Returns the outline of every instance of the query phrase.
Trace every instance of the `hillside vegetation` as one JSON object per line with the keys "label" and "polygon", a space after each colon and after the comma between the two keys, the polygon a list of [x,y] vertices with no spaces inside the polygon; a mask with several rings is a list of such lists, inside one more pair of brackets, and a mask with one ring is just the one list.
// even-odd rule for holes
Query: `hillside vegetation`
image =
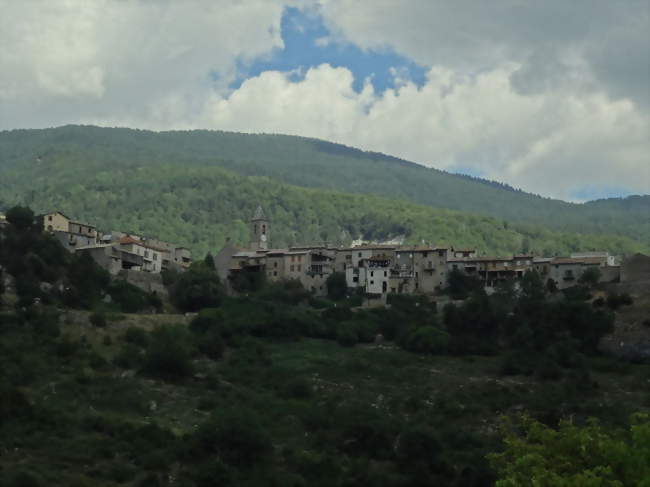
{"label": "hillside vegetation", "polygon": [[[39,209],[59,207],[83,218],[96,220],[98,224],[171,236],[201,251],[219,244],[228,236],[241,240],[241,220],[247,220],[251,208],[259,202],[270,208],[274,223],[276,242],[339,241],[343,230],[354,238],[369,227],[368,239],[380,235],[370,227],[382,228],[387,236],[405,233],[413,241],[423,238],[440,243],[456,237],[455,243],[473,245],[490,252],[520,250],[526,235],[533,249],[564,252],[577,246],[562,241],[549,248],[547,239],[536,235],[540,226],[571,233],[625,236],[637,242],[613,239],[607,247],[588,237],[580,237],[582,249],[596,243],[613,251],[645,250],[650,240],[650,195],[573,204],[535,196],[495,182],[451,174],[381,154],[367,152],[314,139],[276,135],[255,135],[202,131],[156,133],[138,130],[72,126],[41,130],[17,130],[0,133],[0,205],[26,204]],[[460,210],[494,217],[490,219],[441,211],[427,212],[424,206]],[[345,204],[345,211],[331,216],[327,204],[320,208],[320,201]],[[506,220],[514,234],[498,238],[490,234],[503,227]],[[153,207],[155,203],[177,211],[166,218]],[[303,191],[299,186],[352,193],[356,196],[323,191]],[[429,233],[417,225],[426,219],[435,223]],[[396,212],[370,212],[370,208],[397,208]],[[188,223],[211,228],[199,229],[184,225]],[[442,229],[440,224],[463,229]],[[404,218],[406,212],[422,215]],[[182,213],[184,222],[173,221]],[[226,185],[242,185],[235,191]],[[359,195],[377,195],[387,199]],[[285,217],[292,213],[295,221]]]}
{"label": "hillside vegetation", "polygon": [[[43,155],[40,161],[5,173],[0,190],[0,199],[9,202],[24,201],[39,211],[58,209],[77,218],[95,223],[104,230],[119,230],[148,235],[187,245],[199,256],[220,249],[229,237],[233,243],[246,244],[248,239],[248,221],[257,204],[261,204],[271,221],[271,242],[274,246],[313,243],[347,244],[356,237],[380,240],[402,235],[411,243],[426,242],[459,246],[474,246],[482,252],[505,254],[530,250],[540,254],[564,254],[578,250],[607,249],[616,253],[648,252],[650,247],[628,237],[609,235],[583,235],[551,231],[539,226],[509,223],[489,217],[430,207],[371,195],[347,194],[328,190],[304,188],[283,184],[266,177],[244,176],[216,167],[205,167],[159,162],[154,166],[120,164],[108,165],[78,157],[76,153]],[[19,190],[30,187],[26,196]]]}
{"label": "hillside vegetation", "polygon": [[[530,485],[529,478],[543,478],[546,485],[648,485],[650,444],[647,390],[649,363],[627,363],[598,353],[597,342],[612,327],[615,310],[591,300],[590,289],[552,296],[535,272],[525,274],[520,291],[507,284],[489,297],[478,287],[463,304],[439,306],[419,296],[392,296],[390,308],[358,309],[353,296],[314,298],[296,282],[258,283],[239,296],[226,296],[208,259],[196,262],[182,275],[167,275],[173,302],[156,305],[119,278],[112,280],[90,259],[68,254],[57,241],[33,225],[33,212],[15,207],[7,215],[10,224],[0,231],[0,288],[0,484],[4,487],[116,487],[310,486],[467,487]],[[172,304],[180,311],[199,311],[195,314],[161,313]],[[144,314],[156,306],[158,313]]]}

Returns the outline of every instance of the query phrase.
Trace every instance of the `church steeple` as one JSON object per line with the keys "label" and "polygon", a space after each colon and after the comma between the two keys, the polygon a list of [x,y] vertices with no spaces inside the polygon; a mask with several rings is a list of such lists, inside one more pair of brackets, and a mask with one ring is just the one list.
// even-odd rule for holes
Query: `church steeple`
{"label": "church steeple", "polygon": [[258,205],[250,222],[250,246],[251,250],[268,250],[269,228],[269,223],[260,204]]}

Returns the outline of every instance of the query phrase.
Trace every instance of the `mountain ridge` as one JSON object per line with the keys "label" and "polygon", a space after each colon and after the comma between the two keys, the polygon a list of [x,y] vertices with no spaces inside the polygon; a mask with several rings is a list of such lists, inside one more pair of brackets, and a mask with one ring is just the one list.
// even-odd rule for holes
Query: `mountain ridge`
{"label": "mountain ridge", "polygon": [[[539,250],[569,251],[581,247],[577,242],[552,244],[550,234],[581,234],[586,239],[583,248],[593,248],[593,235],[616,235],[631,239],[627,244],[615,243],[612,250],[645,250],[650,239],[650,195],[580,204],[552,200],[511,189],[503,190],[487,182],[474,182],[472,177],[457,176],[378,153],[370,153],[338,144],[320,141],[330,152],[355,153],[354,157],[325,153],[314,150],[314,139],[279,135],[257,135],[210,131],[183,131],[157,132],[134,129],[66,126],[58,129],[24,129],[0,132],[0,207],[21,202],[44,210],[61,209],[110,227],[159,233],[164,222],[157,211],[139,197],[139,192],[154,200],[174,200],[185,215],[183,224],[217,222],[222,227],[209,235],[188,227],[178,227],[173,236],[201,251],[212,250],[229,234],[245,244],[241,225],[250,217],[242,210],[260,202],[272,206],[282,206],[279,218],[286,243],[314,241],[318,236],[332,240],[336,232],[370,226],[383,227],[383,220],[390,221],[395,231],[383,231],[381,238],[405,232],[411,240],[418,238],[438,240],[434,232],[441,230],[446,237],[465,235],[457,244],[484,245],[485,251],[517,251],[525,233],[534,245],[537,234],[544,234]],[[485,229],[483,238],[455,229],[454,219],[461,222],[483,222]],[[356,220],[347,218],[345,206],[339,208],[340,216],[321,204],[327,198],[349,202]],[[229,192],[219,184],[224,180],[248,188],[245,200],[242,192]],[[498,243],[493,233],[516,227],[520,237],[509,236]],[[213,189],[189,180],[184,176],[196,173],[215,184]],[[284,186],[293,199],[278,203],[278,196]],[[112,216],[107,201],[123,214],[122,221]],[[372,204],[385,208],[385,216],[372,211]],[[585,216],[572,210],[586,206],[590,213]],[[428,218],[433,220],[430,232],[423,229]],[[435,201],[448,198],[448,205],[434,205]],[[145,215],[157,224],[152,225],[141,220]],[[470,208],[452,204],[471,201]],[[130,213],[140,214],[142,218],[131,221]],[[201,218],[192,218],[192,208],[196,209]],[[220,211],[218,218],[204,212]],[[477,204],[489,210],[476,212]],[[446,219],[447,231],[438,224]],[[484,243],[488,233],[492,243]],[[420,215],[415,221],[407,215]],[[117,194],[123,201],[114,201]]]}

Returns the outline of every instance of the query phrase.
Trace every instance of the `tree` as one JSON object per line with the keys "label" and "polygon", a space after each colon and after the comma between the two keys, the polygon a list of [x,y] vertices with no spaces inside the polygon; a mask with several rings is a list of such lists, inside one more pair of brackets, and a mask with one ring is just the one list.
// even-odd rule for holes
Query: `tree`
{"label": "tree", "polygon": [[327,278],[326,282],[328,297],[333,300],[340,300],[346,297],[347,290],[347,283],[346,278],[344,273],[340,272],[334,272]]}
{"label": "tree", "polygon": [[562,420],[557,431],[525,416],[521,423],[522,433],[510,422],[503,422],[502,431],[504,436],[505,450],[501,453],[488,455],[489,461],[498,474],[497,487],[544,486],[568,487],[572,486],[597,487],[650,486],[650,417],[647,413],[632,415],[629,432],[607,431],[593,418],[583,427]]}
{"label": "tree", "polygon": [[25,230],[29,228],[34,225],[35,216],[33,212],[30,208],[26,207],[19,206],[15,206],[7,211],[6,216],[7,221],[12,225],[19,231]]}
{"label": "tree", "polygon": [[219,306],[223,294],[223,290],[218,276],[215,270],[211,268],[203,262],[197,262],[192,264],[189,270],[182,274],[176,281],[172,290],[172,296],[177,306],[184,311],[197,311],[203,308]]}
{"label": "tree", "polygon": [[598,267],[590,267],[584,271],[578,280],[579,283],[591,287],[595,286],[600,280],[602,276],[602,273]]}
{"label": "tree", "polygon": [[458,269],[453,269],[448,276],[449,285],[447,291],[453,299],[464,299],[471,293],[481,288],[482,286],[480,280],[472,276],[467,275]]}
{"label": "tree", "polygon": [[211,269],[216,271],[216,265],[213,257],[211,253],[209,252],[208,252],[205,257],[204,261],[207,267]]}
{"label": "tree", "polygon": [[156,328],[151,334],[151,339],[145,355],[145,360],[144,371],[152,375],[171,380],[184,378],[188,376],[192,373],[191,353],[190,338],[186,328],[180,325],[172,326],[167,325]]}

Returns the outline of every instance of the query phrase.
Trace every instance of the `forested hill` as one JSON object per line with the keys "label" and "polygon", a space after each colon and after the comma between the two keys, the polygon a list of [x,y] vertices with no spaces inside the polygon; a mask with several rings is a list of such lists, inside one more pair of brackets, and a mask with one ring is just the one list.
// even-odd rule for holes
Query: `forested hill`
{"label": "forested hill", "polygon": [[18,169],[5,170],[0,181],[0,197],[5,207],[17,203],[27,204],[37,211],[57,209],[98,225],[103,230],[120,230],[152,236],[190,246],[199,255],[219,250],[229,237],[234,243],[245,244],[248,239],[248,221],[258,203],[262,204],[271,220],[271,243],[276,246],[310,243],[348,244],[355,237],[380,240],[403,235],[409,243],[426,242],[476,247],[483,253],[505,253],[532,251],[541,254],[565,254],[577,250],[607,249],[615,253],[649,252],[650,246],[624,236],[576,234],[548,230],[540,226],[506,222],[489,217],[430,207],[371,195],[351,194],[322,189],[306,188],[279,183],[267,177],[245,176],[217,167],[162,162],[152,165],[124,161],[103,167],[94,159],[88,160],[73,152],[41,154],[39,162],[31,162]]}
{"label": "forested hill", "polygon": [[628,236],[643,242],[650,242],[650,196],[634,196],[623,199],[602,200],[585,204],[575,204],[544,198],[517,190],[500,183],[448,173],[425,167],[383,154],[362,151],[338,144],[301,137],[277,135],[257,135],[207,131],[188,131],[156,132],[118,128],[103,128],[88,126],[67,126],[52,129],[0,131],[0,176],[3,186],[12,185],[14,189],[29,187],[31,176],[47,174],[57,182],[63,182],[61,174],[47,173],[51,160],[65,158],[74,162],[75,171],[142,168],[164,165],[207,167],[219,166],[244,175],[267,176],[278,181],[300,186],[332,189],[352,193],[375,194],[434,207],[468,211],[514,222],[523,222],[565,231],[585,233],[611,233]]}

